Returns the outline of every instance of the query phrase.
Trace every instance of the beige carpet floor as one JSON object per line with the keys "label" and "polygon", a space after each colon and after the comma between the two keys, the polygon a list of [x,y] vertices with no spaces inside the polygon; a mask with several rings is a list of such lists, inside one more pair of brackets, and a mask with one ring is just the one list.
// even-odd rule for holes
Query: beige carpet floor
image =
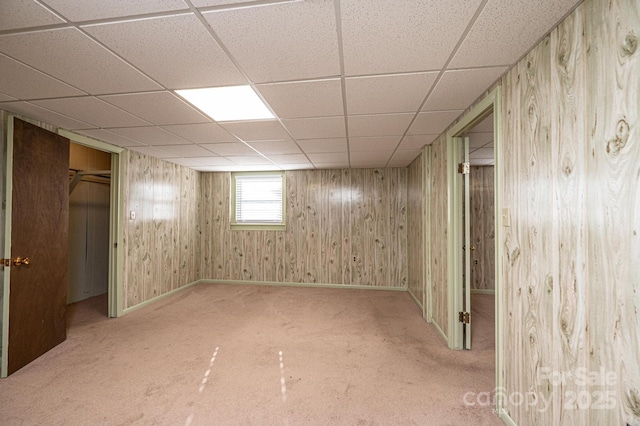
{"label": "beige carpet floor", "polygon": [[421,318],[419,310],[406,292],[202,284],[118,319],[107,319],[104,296],[69,306],[68,340],[0,383],[0,423],[4,425],[315,425],[502,425],[491,407],[465,405],[463,398],[466,393],[494,390],[493,296],[474,296],[474,350],[450,352],[432,327]]}

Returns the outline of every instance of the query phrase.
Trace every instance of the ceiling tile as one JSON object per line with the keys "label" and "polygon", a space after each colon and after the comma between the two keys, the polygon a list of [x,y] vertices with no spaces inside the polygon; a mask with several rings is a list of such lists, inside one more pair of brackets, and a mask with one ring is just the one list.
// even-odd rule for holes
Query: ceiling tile
{"label": "ceiling tile", "polygon": [[191,157],[189,158],[165,158],[165,160],[174,163],[179,164],[182,166],[194,168],[197,170],[201,168],[220,166],[233,166],[232,162],[223,157]]}
{"label": "ceiling tile", "polygon": [[443,66],[463,33],[465,27],[474,14],[482,0],[461,0],[453,2],[433,0],[393,1],[367,0],[341,0],[341,7],[343,44],[345,71],[347,75],[356,75],[436,70]]}
{"label": "ceiling tile", "polygon": [[457,118],[463,113],[463,109],[456,111],[428,112],[420,112],[407,133],[409,135],[440,134]]}
{"label": "ceiling tile", "polygon": [[55,30],[0,36],[0,51],[39,70],[57,78],[90,94],[119,93],[130,91],[158,90],[160,87],[147,77],[130,66],[76,29],[67,28]]}
{"label": "ceiling tile", "polygon": [[481,147],[493,141],[494,140],[494,136],[493,132],[485,132],[481,133],[468,133],[467,135],[470,141],[469,143],[470,147],[476,148]]}
{"label": "ceiling tile", "polygon": [[235,164],[228,159],[221,157],[215,156],[208,156],[206,157],[178,158],[166,158],[165,160],[188,167],[196,167],[201,166],[205,167],[212,166],[231,166]]}
{"label": "ceiling tile", "polygon": [[440,135],[436,134],[430,135],[408,135],[404,137],[400,144],[398,148],[400,150],[419,150],[426,145],[429,145]]}
{"label": "ceiling tile", "polygon": [[76,133],[82,134],[101,141],[113,144],[117,146],[125,147],[134,146],[139,146],[140,143],[127,138],[109,131],[101,129],[90,129],[86,130],[80,130]]}
{"label": "ceiling tile", "polygon": [[433,72],[367,77],[346,78],[345,82],[346,88],[347,110],[349,114],[366,114],[389,113],[414,112],[418,109],[439,73]]}
{"label": "ceiling tile", "polygon": [[129,127],[150,125],[149,123],[97,98],[86,96],[82,97],[57,99],[50,99],[37,101],[33,101],[34,104],[68,116],[74,117],[97,127]]}
{"label": "ceiling tile", "polygon": [[[0,102],[14,101],[17,100],[17,99],[4,93],[0,93]],[[1,105],[0,108],[1,110]]]}
{"label": "ceiling tile", "polygon": [[259,7],[206,13],[202,14],[242,68],[254,82],[267,82],[313,78],[340,75],[337,34],[333,1],[306,1]]}
{"label": "ceiling tile", "polygon": [[283,164],[279,166],[284,170],[300,170],[313,169],[314,167],[312,164],[307,162],[308,163],[294,164]]}
{"label": "ceiling tile", "polygon": [[382,136],[378,137],[349,137],[349,149],[351,152],[358,151],[393,151],[397,146],[401,136]]}
{"label": "ceiling tile", "polygon": [[286,119],[282,121],[286,128],[290,131],[292,136],[296,139],[310,139],[343,138],[346,136],[345,125],[345,121],[343,117],[322,117],[319,118]]}
{"label": "ceiling tile", "polygon": [[247,84],[247,80],[235,66],[196,17],[190,14],[186,15],[96,25],[84,27],[86,31],[158,82],[170,89],[184,89],[188,88]]}
{"label": "ceiling tile", "polygon": [[346,138],[337,138],[333,139],[315,139],[297,140],[298,144],[306,154],[307,153],[343,152],[342,151],[346,152],[347,148],[347,143]]}
{"label": "ceiling tile", "polygon": [[332,79],[328,80],[322,80],[258,85],[257,88],[279,118],[297,118],[327,116],[335,116],[344,114],[341,83],[339,79]]}
{"label": "ceiling tile", "polygon": [[[204,165],[200,162],[201,158],[197,157],[184,158],[178,157],[168,157],[170,158],[165,158],[165,161],[171,162],[177,164],[187,167],[199,166],[203,166]],[[216,158],[221,158],[219,157],[213,157]]]}
{"label": "ceiling tile", "polygon": [[80,2],[77,0],[46,0],[47,4],[61,14],[70,20],[76,22],[134,15],[188,9],[187,5],[181,0],[138,0],[134,1],[128,0],[84,0]]}
{"label": "ceiling tile", "polygon": [[320,153],[308,154],[309,159],[315,164],[318,163],[348,163],[348,159],[349,157],[347,152],[335,152],[331,153]]}
{"label": "ceiling tile", "polygon": [[227,156],[226,158],[238,165],[244,166],[253,165],[273,165],[273,163],[267,159],[262,156],[258,155],[245,155],[243,156]]}
{"label": "ceiling tile", "polygon": [[415,114],[410,114],[405,114],[368,115],[353,116],[349,116],[348,120],[349,132],[349,137],[370,136],[385,136],[396,135],[400,136],[404,134],[408,126]]}
{"label": "ceiling tile", "polygon": [[307,157],[303,154],[285,154],[283,155],[269,155],[268,158],[272,161],[277,164],[303,164],[308,163]]}
{"label": "ceiling tile", "polygon": [[0,68],[2,71],[2,78],[0,78],[0,91],[22,100],[84,95],[82,91],[70,86],[4,55],[0,54]]}
{"label": "ceiling tile", "polygon": [[485,118],[479,123],[474,126],[469,132],[470,133],[481,132],[493,132],[493,113],[492,113]]}
{"label": "ceiling tile", "polygon": [[474,67],[494,65],[512,65],[565,15],[580,1],[574,0],[516,0],[508,1],[490,0],[486,5],[451,61],[450,67]]}
{"label": "ceiling tile", "polygon": [[470,152],[470,158],[479,159],[493,159],[494,157],[494,149],[492,148],[479,148]]}
{"label": "ceiling tile", "polygon": [[180,125],[160,126],[164,129],[194,143],[206,143],[229,142],[235,142],[238,140],[227,131],[216,123],[203,123],[199,124],[190,124]]}
{"label": "ceiling tile", "polygon": [[147,155],[157,158],[162,159],[173,156],[168,153],[157,147],[147,146],[132,146],[128,149]]}
{"label": "ceiling tile", "polygon": [[495,161],[494,159],[478,159],[470,158],[470,162],[471,166],[483,166],[494,165]]}
{"label": "ceiling tile", "polygon": [[211,156],[211,152],[204,148],[198,145],[192,144],[187,145],[183,144],[184,145],[165,145],[161,146],[161,150],[171,155],[169,157],[192,157],[207,156]]}
{"label": "ceiling tile", "polygon": [[291,154],[297,154],[301,153],[301,151],[293,140],[275,140],[273,141],[262,141],[248,142],[249,146],[250,145],[264,155]]}
{"label": "ceiling tile", "polygon": [[245,141],[270,140],[279,140],[290,139],[290,136],[277,120],[268,120],[264,121],[254,121],[232,122],[221,122],[220,125],[239,138]]}
{"label": "ceiling tile", "polygon": [[390,157],[394,150],[389,150],[387,151],[359,151],[350,153],[350,159],[352,164],[356,163],[361,164],[368,161],[377,164],[371,167],[380,167],[380,162],[383,162],[382,166],[388,161]]}
{"label": "ceiling tile", "polygon": [[67,117],[52,111],[47,110],[36,105],[26,102],[6,102],[2,104],[2,109],[11,112],[27,117],[68,130],[83,129],[93,128],[94,126],[72,118]]}
{"label": "ceiling tile", "polygon": [[421,150],[398,150],[391,156],[391,161],[400,163],[404,162],[406,164],[399,166],[395,167],[404,167],[411,163],[417,156],[421,154]]}
{"label": "ceiling tile", "polygon": [[388,161],[386,158],[378,158],[380,159],[364,160],[351,160],[350,164],[350,168],[384,168]]}
{"label": "ceiling tile", "polygon": [[221,156],[240,155],[256,155],[256,151],[242,142],[235,142],[231,143],[227,143],[205,144],[201,146],[212,152]]}
{"label": "ceiling tile", "polygon": [[57,17],[35,1],[17,0],[2,0],[2,13],[0,13],[0,31],[62,23],[65,21]]}
{"label": "ceiling tile", "polygon": [[197,160],[201,161],[202,165],[205,166],[227,166],[235,164],[226,158],[222,157],[202,157]]}
{"label": "ceiling tile", "polygon": [[239,165],[232,162],[233,165],[229,166],[220,166],[194,167],[194,169],[206,172],[226,172],[249,171],[274,171],[281,170],[281,168],[273,164],[263,165],[253,164],[255,165]]}
{"label": "ceiling tile", "polygon": [[315,167],[318,169],[344,169],[349,168],[349,162],[347,161],[344,161],[340,162],[330,162],[328,163],[314,162]]}
{"label": "ceiling tile", "polygon": [[108,130],[119,135],[146,145],[166,145],[189,144],[191,143],[181,138],[158,127],[133,127],[131,128],[115,128]]}
{"label": "ceiling tile", "polygon": [[103,100],[143,119],[157,125],[184,124],[210,122],[211,120],[199,111],[192,107],[172,93],[167,91],[160,92],[140,93],[117,95],[100,96]]}
{"label": "ceiling tile", "polygon": [[423,111],[439,111],[461,109],[465,109],[484,92],[506,71],[507,67],[500,67],[496,68],[486,68],[446,71],[429,98],[423,107]]}
{"label": "ceiling tile", "polygon": [[242,3],[252,2],[256,0],[192,0],[192,4],[196,7],[200,8],[203,7],[217,6],[228,5],[234,5]]}

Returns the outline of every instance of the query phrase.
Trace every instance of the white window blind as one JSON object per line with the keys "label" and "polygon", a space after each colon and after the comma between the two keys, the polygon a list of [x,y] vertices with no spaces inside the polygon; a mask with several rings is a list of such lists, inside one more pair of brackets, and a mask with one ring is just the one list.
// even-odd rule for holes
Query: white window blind
{"label": "white window blind", "polygon": [[281,174],[273,174],[269,175],[235,175],[235,187],[236,191],[235,198],[235,220],[237,224],[283,224],[283,179]]}

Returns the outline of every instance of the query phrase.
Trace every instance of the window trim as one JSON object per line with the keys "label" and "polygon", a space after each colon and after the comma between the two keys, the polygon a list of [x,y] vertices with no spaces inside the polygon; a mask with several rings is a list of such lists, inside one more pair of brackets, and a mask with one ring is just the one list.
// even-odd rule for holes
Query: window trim
{"label": "window trim", "polygon": [[[252,172],[230,172],[230,230],[260,230],[281,231],[286,230],[286,175],[284,171],[256,171]],[[236,176],[259,176],[261,175],[280,176],[282,180],[282,223],[236,223]]]}

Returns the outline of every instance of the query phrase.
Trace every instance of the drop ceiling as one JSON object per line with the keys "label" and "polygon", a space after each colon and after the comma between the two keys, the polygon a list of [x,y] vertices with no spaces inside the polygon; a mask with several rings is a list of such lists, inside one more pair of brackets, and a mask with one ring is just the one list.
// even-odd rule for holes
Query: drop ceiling
{"label": "drop ceiling", "polygon": [[[0,109],[40,120],[96,139],[203,171],[262,170],[364,167],[405,167],[473,102],[580,2],[573,0],[305,0],[299,1],[187,0],[2,0],[0,19]],[[216,122],[177,96],[174,90],[250,84],[275,114],[276,120],[237,122]]]}

